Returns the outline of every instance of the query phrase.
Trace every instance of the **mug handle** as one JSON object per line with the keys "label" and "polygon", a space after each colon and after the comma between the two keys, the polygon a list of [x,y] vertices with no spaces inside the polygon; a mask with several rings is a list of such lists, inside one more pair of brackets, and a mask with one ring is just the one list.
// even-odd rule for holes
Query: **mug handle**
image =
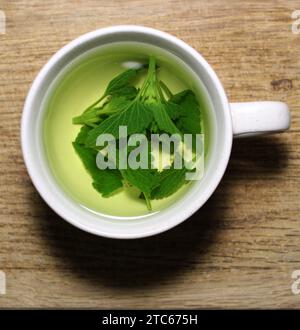
{"label": "mug handle", "polygon": [[288,104],[281,102],[264,101],[262,102],[252,102],[230,103],[233,127],[233,133],[234,137],[244,137],[253,136],[284,131],[290,127],[290,114]]}

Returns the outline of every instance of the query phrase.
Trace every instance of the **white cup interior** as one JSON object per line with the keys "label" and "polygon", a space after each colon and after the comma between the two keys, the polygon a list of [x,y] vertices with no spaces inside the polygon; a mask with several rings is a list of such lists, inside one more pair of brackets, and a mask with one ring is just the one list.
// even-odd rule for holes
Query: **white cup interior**
{"label": "white cup interior", "polygon": [[[134,26],[116,26],[95,31],[82,36],[72,42],[57,52],[43,68],[33,83],[26,100],[23,113],[21,130],[23,155],[30,176],[35,186],[43,198],[52,209],[67,221],[85,231],[102,236],[116,238],[135,238],[153,235],[171,228],[185,220],[204,204],[216,188],[226,168],[230,154],[232,141],[232,126],[229,105],[225,93],[219,80],[209,64],[192,48],[180,40],[163,32],[149,28]],[[115,217],[96,214],[84,208],[67,195],[54,178],[44,153],[40,122],[43,101],[52,82],[63,69],[72,61],[84,53],[105,44],[125,41],[141,42],[160,47],[170,52],[185,62],[202,81],[209,94],[212,103],[214,135],[211,137],[209,153],[205,163],[205,174],[201,181],[196,182],[186,193],[183,197],[171,206],[159,212],[127,221],[122,220]]]}

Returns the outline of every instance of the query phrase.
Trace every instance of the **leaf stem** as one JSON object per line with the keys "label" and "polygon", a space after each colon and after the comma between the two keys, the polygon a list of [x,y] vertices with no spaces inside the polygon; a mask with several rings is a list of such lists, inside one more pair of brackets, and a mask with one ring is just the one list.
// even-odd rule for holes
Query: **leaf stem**
{"label": "leaf stem", "polygon": [[167,96],[169,100],[173,95],[172,92],[170,90],[164,82],[160,80],[160,85]]}
{"label": "leaf stem", "polygon": [[83,113],[84,113],[89,110],[93,108],[106,97],[106,94],[103,94],[100,98],[91,105],[85,109]]}
{"label": "leaf stem", "polygon": [[156,66],[156,62],[154,57],[150,55],[148,69],[147,75],[143,84],[137,96],[137,98],[143,98],[148,88],[153,82],[153,75],[155,78]]}
{"label": "leaf stem", "polygon": [[150,212],[152,209],[151,201],[149,197],[146,193],[143,192],[143,194],[145,198],[147,207]]}

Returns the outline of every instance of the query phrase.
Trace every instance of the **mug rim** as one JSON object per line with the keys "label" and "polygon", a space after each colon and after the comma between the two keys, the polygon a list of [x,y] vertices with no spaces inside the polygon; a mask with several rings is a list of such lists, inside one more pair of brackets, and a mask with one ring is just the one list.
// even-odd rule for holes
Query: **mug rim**
{"label": "mug rim", "polygon": [[[221,180],[228,163],[231,151],[233,135],[230,109],[228,100],[222,85],[215,72],[205,59],[196,50],[180,39],[165,32],[152,28],[134,25],[119,25],[98,29],[80,36],[67,44],[55,53],[39,72],[28,92],[24,106],[21,122],[21,139],[22,151],[25,164],[30,177],[36,189],[47,204],[61,217],[68,222],[80,229],[99,236],[122,239],[139,238],[155,235],[172,228],[184,221],[199,209],[211,196]],[[115,34],[116,33],[138,33],[147,34],[172,43],[194,58],[198,62],[202,65],[212,79],[221,101],[225,119],[224,128],[224,140],[225,148],[213,178],[211,179],[209,188],[205,189],[205,196],[200,196],[201,202],[194,201],[188,205],[178,213],[174,215],[174,219],[166,224],[158,226],[145,232],[133,233],[117,233],[101,231],[85,224],[80,223],[72,213],[57,204],[58,198],[51,195],[51,192],[49,187],[50,183],[45,181],[40,180],[34,162],[34,158],[29,141],[30,127],[30,116],[34,102],[39,93],[39,88],[53,67],[65,56],[74,49],[87,42],[99,38]],[[170,212],[173,207],[171,204],[168,208]],[[52,175],[52,181],[56,180]]]}

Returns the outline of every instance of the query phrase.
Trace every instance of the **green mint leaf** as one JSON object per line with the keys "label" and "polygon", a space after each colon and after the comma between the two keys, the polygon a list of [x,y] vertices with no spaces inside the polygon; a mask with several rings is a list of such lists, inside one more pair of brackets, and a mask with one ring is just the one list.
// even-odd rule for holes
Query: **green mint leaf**
{"label": "green mint leaf", "polygon": [[139,91],[133,86],[129,85],[130,81],[136,76],[141,69],[130,69],[120,74],[112,80],[110,82],[101,98],[100,98],[86,109],[81,115],[73,118],[73,124],[79,124],[83,125],[83,124],[95,127],[95,124],[100,123],[101,119],[98,112],[100,108],[98,105],[104,98],[110,95],[113,96],[122,96],[130,100],[134,99]]}
{"label": "green mint leaf", "polygon": [[99,115],[111,115],[115,113],[123,110],[127,108],[131,103],[131,101],[124,96],[114,96],[116,97],[112,97],[99,111]]}
{"label": "green mint leaf", "polygon": [[153,189],[159,185],[159,176],[157,175],[157,171],[153,170],[143,169],[138,169],[134,170],[129,168],[125,170],[121,170],[122,175],[125,180],[131,184],[139,189],[143,194],[146,200],[148,210],[152,210],[150,198],[151,192]]}
{"label": "green mint leaf", "polygon": [[161,87],[162,86],[167,87],[164,83],[158,81],[156,71],[156,62],[154,57],[150,57],[149,62],[149,67],[148,71],[147,76],[141,89],[138,96],[152,111],[154,119],[157,125],[160,130],[170,134],[181,134],[180,130],[176,126],[169,116],[169,112],[172,116],[172,112],[174,112],[175,104],[172,108],[172,104],[168,104],[165,100]]}
{"label": "green mint leaf", "polygon": [[154,119],[157,124],[157,125],[160,130],[170,134],[181,134],[180,130],[179,130],[173,122],[168,114],[166,105],[163,103],[158,102],[160,103],[153,103],[149,104],[150,107],[152,111]]}
{"label": "green mint leaf", "polygon": [[121,89],[117,90],[112,94],[111,95],[119,97],[123,97],[129,100],[130,100],[134,99],[137,95],[138,93],[138,89],[137,89],[133,86],[128,86],[130,85],[126,86],[125,86]]}
{"label": "green mint leaf", "polygon": [[154,121],[152,121],[152,122],[149,129],[151,133],[149,134],[153,133],[155,134],[159,133],[159,129],[157,123]]}
{"label": "green mint leaf", "polygon": [[94,126],[101,121],[101,119],[98,113],[99,112],[99,108],[97,107],[88,109],[81,115],[73,118],[72,121],[73,124],[87,125],[92,127],[96,127]]}
{"label": "green mint leaf", "polygon": [[119,137],[119,127],[124,125],[127,126],[127,134],[129,135],[141,132],[150,125],[153,117],[151,112],[148,106],[144,104],[139,101],[133,101],[124,109],[114,114],[106,119],[98,126],[90,131],[86,140],[86,147],[92,147],[96,146],[96,140],[100,134],[112,134],[117,140]]}
{"label": "green mint leaf", "polygon": [[169,102],[169,101],[164,103],[164,106],[169,116],[172,120],[174,120],[178,118],[182,112],[182,107],[179,105],[175,103]]}
{"label": "green mint leaf", "polygon": [[185,179],[185,175],[187,171],[187,169],[183,167],[182,169],[177,169],[171,168],[158,173],[159,179],[159,185],[152,190],[151,195],[151,199],[160,199],[165,198],[171,195],[177,191],[186,181]]}
{"label": "green mint leaf", "polygon": [[[102,95],[101,97],[88,107],[86,108],[80,116],[74,117],[72,121],[74,125],[75,124],[85,124],[85,120],[89,121],[92,118],[96,117],[98,107],[97,106],[106,96],[107,95]],[[93,126],[92,122],[90,126]],[[86,114],[86,118],[85,116]]]}
{"label": "green mint leaf", "polygon": [[155,187],[159,184],[159,179],[160,179],[157,175],[157,171],[155,170],[143,169],[138,169],[134,170],[134,169],[129,168],[125,170],[121,170],[121,171],[123,178],[131,184],[135,186],[144,193],[150,195],[151,191]]}
{"label": "green mint leaf", "polygon": [[126,86],[107,101],[102,107],[96,106],[87,108],[81,115],[73,118],[72,120],[73,124],[87,125],[93,127],[97,126],[102,120],[101,115],[108,115],[115,112],[121,110],[129,104],[131,100],[135,98],[138,92],[136,88],[132,86]]}
{"label": "green mint leaf", "polygon": [[77,136],[75,140],[76,143],[81,145],[85,145],[85,143],[88,133],[91,129],[90,127],[86,126],[82,126],[80,131]]}
{"label": "green mint leaf", "polygon": [[[104,93],[105,96],[112,95],[122,95],[122,92],[126,94],[128,91],[129,84],[137,75],[140,71],[142,69],[128,69],[120,74],[110,81]],[[131,92],[132,94],[132,89]]]}
{"label": "green mint leaf", "polygon": [[170,102],[176,104],[180,106],[181,110],[175,122],[177,126],[183,133],[187,133],[194,134],[201,133],[201,117],[200,108],[198,102],[194,93],[190,90],[186,90],[171,97]]}
{"label": "green mint leaf", "polygon": [[122,181],[122,176],[118,170],[114,170],[108,169],[102,170],[97,167],[96,160],[97,151],[83,146],[77,142],[73,142],[73,146],[75,150],[81,159],[83,163],[85,168],[91,176],[93,180],[93,185],[96,190],[101,193],[103,197],[108,197],[112,195],[115,191],[123,186]]}

